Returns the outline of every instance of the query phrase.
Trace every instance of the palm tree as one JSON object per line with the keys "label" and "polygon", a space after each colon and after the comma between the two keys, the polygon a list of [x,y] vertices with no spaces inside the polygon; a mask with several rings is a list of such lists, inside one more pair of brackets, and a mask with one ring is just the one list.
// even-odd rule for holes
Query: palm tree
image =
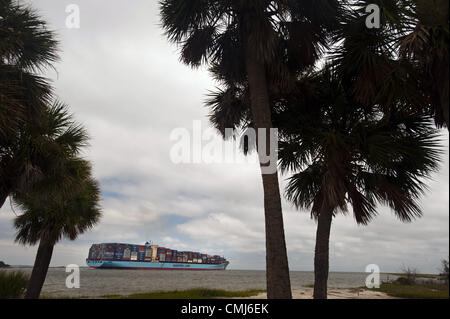
{"label": "palm tree", "polygon": [[[254,130],[265,129],[268,140],[272,126],[270,95],[271,91],[288,90],[295,79],[296,72],[301,72],[315,64],[320,54],[321,45],[326,44],[327,34],[336,24],[339,8],[338,1],[332,0],[300,1],[294,0],[254,0],[194,0],[189,2],[181,0],[160,0],[163,27],[169,39],[174,42],[181,45],[181,61],[194,67],[206,63],[215,76],[226,88],[225,92],[246,91],[252,124]],[[291,291],[278,177],[277,173],[264,174],[266,165],[263,161],[262,155],[270,154],[269,142],[267,148],[259,151],[264,195],[266,242],[266,261],[268,298],[291,298]]]}
{"label": "palm tree", "polygon": [[327,284],[329,264],[329,239],[332,220],[340,212],[347,213],[351,204],[357,224],[367,225],[377,214],[377,205],[387,205],[402,222],[409,222],[423,214],[417,201],[427,188],[423,181],[438,167],[439,155],[437,133],[431,126],[430,118],[401,107],[387,111],[376,105],[366,105],[357,101],[345,89],[340,78],[326,67],[323,71],[301,80],[298,85],[298,92],[286,101],[278,113],[274,115],[275,123],[280,122],[280,166],[284,172],[294,172],[286,188],[286,197],[300,209],[311,209],[311,214],[318,222],[314,263],[315,273],[314,298],[323,299],[327,298]]}
{"label": "palm tree", "polygon": [[16,242],[33,245],[40,241],[38,252],[26,296],[30,298],[38,298],[41,289],[44,281],[55,243],[63,236],[73,240],[93,225],[99,218],[98,200],[99,194],[97,183],[91,178],[91,169],[89,163],[84,160],[78,158],[81,148],[87,146],[88,137],[83,127],[76,123],[67,111],[67,106],[57,101],[47,109],[37,123],[32,123],[29,127],[25,127],[12,153],[14,158],[20,159],[18,165],[22,165],[23,161],[30,164],[25,165],[26,169],[20,176],[17,186],[11,194],[13,201],[25,212],[14,221],[17,231]]}
{"label": "palm tree", "polygon": [[[62,176],[67,173],[68,169],[66,164],[67,160],[78,154],[81,148],[88,145],[88,136],[84,128],[75,122],[67,110],[67,106],[59,101],[55,101],[52,105],[45,110],[39,117],[36,122],[25,122],[21,128],[21,132],[13,144],[9,146],[8,153],[8,161],[5,160],[4,173],[5,178],[4,182],[8,182],[9,189],[7,195],[11,195],[25,193],[34,187],[34,184],[45,178],[50,179]],[[70,187],[59,187],[60,190],[69,194],[73,189]]]}
{"label": "palm tree", "polygon": [[10,0],[1,0],[0,3],[0,21],[1,47],[0,45],[1,64],[14,66],[24,71],[41,71],[48,67],[58,60],[57,49],[57,43],[54,32],[48,30],[46,22],[40,18],[36,12],[29,6],[20,4],[16,1]]}
{"label": "palm tree", "polygon": [[[375,1],[382,9],[383,28],[379,30],[369,30],[365,23],[365,8],[369,2],[362,1],[358,10],[346,10],[343,16],[343,22],[334,34],[334,49],[331,56],[334,76],[340,77],[340,81],[333,80],[341,86],[338,92],[345,92],[345,97],[354,104],[345,114],[340,107],[334,112],[328,111],[327,116],[333,114],[337,120],[340,116],[350,122],[367,121],[371,119],[380,125],[380,136],[374,135],[365,148],[381,151],[384,146],[376,144],[383,142],[391,131],[398,144],[390,142],[392,158],[402,158],[404,152],[421,150],[426,152],[428,163],[418,162],[414,165],[428,165],[426,169],[415,171],[411,168],[415,175],[408,174],[399,176],[391,182],[392,174],[400,169],[396,167],[389,169],[390,174],[373,175],[376,182],[382,178],[389,179],[389,184],[384,183],[384,187],[397,187],[397,196],[403,192],[404,200],[385,197],[372,198],[372,201],[388,203],[399,215],[401,219],[407,221],[420,214],[415,201],[423,190],[423,184],[420,180],[420,176],[427,176],[436,166],[438,152],[433,151],[437,144],[433,141],[434,133],[426,124],[427,120],[426,114],[435,115],[428,110],[424,91],[420,86],[417,75],[409,63],[395,54],[395,45],[413,23],[410,8],[406,1]],[[283,94],[275,90],[271,91],[272,118],[275,126],[283,133],[283,127],[291,130],[288,135],[297,134],[297,138],[290,143],[282,142],[280,151],[282,161],[291,163],[291,170],[300,170],[304,164],[311,160],[308,150],[320,149],[321,140],[316,137],[316,127],[309,124],[316,123],[320,128],[323,109],[316,107],[317,102],[302,102],[303,107],[294,112],[287,105],[297,105],[299,97],[310,98],[312,93],[309,81],[302,80],[295,84],[296,90]],[[227,127],[242,128],[253,126],[250,109],[250,102],[247,85],[228,86],[228,90],[220,90],[212,95],[209,104],[212,108],[211,120],[218,129],[222,131]],[[326,253],[321,261],[317,260],[316,265],[318,275],[316,295],[326,296],[326,279],[328,272],[328,258]],[[307,171],[312,174],[302,176],[305,188],[309,187],[310,196],[320,183],[314,176],[318,176],[327,167],[310,165]],[[327,221],[321,223],[317,247],[320,252],[328,252]],[[411,123],[411,129],[407,131],[410,137],[415,128],[419,132],[406,144],[398,136],[406,121]],[[357,219],[358,223],[368,222],[370,218],[359,212]],[[328,100],[328,105],[338,105],[340,95]],[[412,189],[402,189],[401,177]],[[341,198],[340,202],[342,211],[348,203]],[[221,75],[226,73],[216,67],[212,71]],[[336,168],[333,172],[338,173],[340,161],[335,160]],[[320,137],[334,139],[340,136],[329,135]],[[409,145],[409,148],[401,148],[394,152],[399,145]],[[230,76],[215,76],[229,81]],[[391,126],[382,127],[381,123],[390,123]],[[244,143],[246,150],[252,146]],[[357,211],[364,213],[364,206]],[[335,174],[334,179],[338,183],[339,179]],[[396,120],[400,127],[394,126]],[[312,135],[315,139],[304,137]],[[402,203],[409,207],[403,209]],[[361,138],[367,138],[364,132]],[[315,114],[319,118],[310,117]],[[414,143],[420,144],[418,149]]]}
{"label": "palm tree", "polygon": [[[378,103],[392,108],[392,103],[400,98],[406,99],[410,106],[423,113],[433,116],[438,127],[448,126],[448,77],[449,21],[448,0],[362,0],[353,3],[344,11],[342,23],[334,34],[334,41],[337,45],[331,56],[346,88],[362,103]],[[381,28],[367,29],[365,8],[370,4],[375,4],[380,7],[381,17]]]}
{"label": "palm tree", "polygon": [[21,161],[13,156],[13,152],[17,147],[18,139],[23,133],[23,126],[29,127],[42,116],[51,100],[51,87],[48,82],[36,73],[52,65],[58,58],[56,51],[57,42],[53,33],[47,29],[45,22],[39,18],[33,10],[12,0],[0,0],[0,7],[0,152],[0,207],[2,207],[7,197],[17,186],[18,180],[23,179],[24,173],[31,163],[26,161]]}
{"label": "palm tree", "polygon": [[[421,180],[437,169],[439,153],[436,131],[429,127],[430,118],[410,109],[405,102],[398,102],[396,108],[387,108],[378,104],[366,106],[355,100],[354,94],[348,92],[340,78],[328,68],[311,76],[305,76],[297,82],[295,90],[286,95],[272,95],[272,118],[280,133],[279,163],[283,172],[296,172],[286,190],[286,196],[300,208],[312,208],[312,216],[318,220],[315,263],[315,298],[326,298],[328,270],[328,249],[332,218],[340,211],[347,212],[348,203],[352,205],[357,223],[365,225],[376,215],[376,204],[387,204],[402,221],[408,222],[422,215],[417,201],[426,188]],[[246,127],[251,125],[248,102],[242,89],[233,92],[218,92],[212,96],[210,103],[216,106],[211,116],[216,126]],[[243,145],[246,151],[255,147],[247,142]],[[322,209],[325,213],[320,215]]]}
{"label": "palm tree", "polygon": [[[362,0],[357,2],[352,2],[343,13],[342,22],[334,34],[333,42],[337,45],[331,52],[330,59],[333,63],[342,80],[343,84],[349,92],[353,94],[357,101],[363,103],[372,103],[376,101],[385,105],[394,100],[393,96],[406,95],[405,90],[409,93],[413,92],[412,81],[405,81],[406,74],[410,71],[402,60],[398,59],[398,43],[400,38],[407,34],[407,30],[413,22],[410,18],[411,11],[408,0]],[[370,4],[377,4],[380,8],[380,19],[381,25],[379,29],[375,28],[369,29],[366,24],[367,15],[366,8]]]}
{"label": "palm tree", "polygon": [[[71,173],[59,179],[45,179],[35,184],[35,188],[25,193],[14,196],[14,201],[21,209],[23,213],[15,219],[14,225],[17,230],[16,241],[25,245],[36,245],[39,241],[39,245],[33,269],[25,296],[26,299],[38,299],[45,280],[52,256],[54,247],[59,240],[64,237],[74,241],[81,234],[92,228],[98,221],[101,215],[99,205],[100,191],[97,183],[91,176],[91,169],[88,162],[74,157],[67,164]],[[77,190],[72,190],[70,196],[66,195],[57,188],[64,184],[66,179],[70,179],[69,184]]]}
{"label": "palm tree", "polygon": [[420,79],[420,84],[427,92],[428,101],[430,113],[434,115],[437,126],[445,126],[450,130],[449,121],[449,44],[450,40],[449,35],[449,2],[445,0],[423,1],[425,0],[413,0],[415,12],[414,17],[416,21],[409,33],[401,40],[400,47],[400,55],[411,61],[414,65],[418,74],[417,78]]}

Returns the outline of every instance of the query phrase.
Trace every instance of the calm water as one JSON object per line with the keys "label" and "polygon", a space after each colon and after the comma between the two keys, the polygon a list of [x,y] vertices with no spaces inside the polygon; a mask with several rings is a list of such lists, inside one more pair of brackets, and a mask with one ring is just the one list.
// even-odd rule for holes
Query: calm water
{"label": "calm water", "polygon": [[[203,287],[204,288],[223,289],[232,291],[254,289],[266,289],[265,271],[237,270],[215,271],[173,271],[151,270],[117,270],[80,268],[80,289],[68,289],[65,285],[67,274],[64,268],[50,268],[43,289],[42,295],[52,297],[78,297],[83,296],[96,297],[107,295],[128,295],[136,293],[143,293],[157,291],[169,291]],[[330,273],[329,286],[335,288],[342,288],[359,287],[365,285],[366,273]],[[291,272],[291,279],[292,289],[300,289],[313,282],[313,272]],[[21,270],[31,275],[31,268],[15,268],[10,270]],[[382,275],[382,280],[388,279],[386,275]]]}

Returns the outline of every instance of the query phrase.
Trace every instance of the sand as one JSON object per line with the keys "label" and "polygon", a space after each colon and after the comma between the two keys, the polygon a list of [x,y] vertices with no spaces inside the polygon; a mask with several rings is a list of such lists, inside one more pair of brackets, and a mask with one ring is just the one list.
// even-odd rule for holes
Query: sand
{"label": "sand", "polygon": [[[334,289],[332,288],[328,290],[328,298],[331,299],[399,299],[387,295],[387,294],[379,292],[371,291],[365,289],[349,288],[343,289],[345,288]],[[299,289],[292,291],[293,299],[313,299],[313,289]],[[266,293],[260,293],[262,294],[243,299],[267,299]]]}

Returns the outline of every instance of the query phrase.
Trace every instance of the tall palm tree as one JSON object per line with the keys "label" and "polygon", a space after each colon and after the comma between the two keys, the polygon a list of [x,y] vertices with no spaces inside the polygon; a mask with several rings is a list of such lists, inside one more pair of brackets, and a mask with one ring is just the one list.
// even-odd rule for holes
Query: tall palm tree
{"label": "tall palm tree", "polygon": [[[76,157],[66,163],[71,173],[55,179],[44,179],[37,183],[32,190],[14,196],[14,202],[19,206],[23,213],[15,219],[14,225],[17,230],[16,241],[25,245],[36,245],[39,241],[39,245],[33,269],[25,296],[26,299],[38,299],[41,292],[52,257],[54,246],[62,237],[74,240],[81,234],[92,228],[98,221],[101,215],[99,204],[100,192],[98,184],[91,176],[91,169],[89,163]],[[76,188],[76,191],[72,190],[69,196],[57,189],[66,183]]]}
{"label": "tall palm tree", "polygon": [[[298,1],[294,0],[193,0],[188,2],[181,0],[160,0],[163,26],[170,40],[181,45],[181,61],[194,67],[206,63],[217,79],[223,82],[227,92],[237,91],[246,88],[253,129],[266,129],[266,141],[270,136],[270,129],[273,128],[271,115],[270,92],[288,89],[294,81],[296,73],[314,65],[320,54],[321,45],[326,43],[327,33],[337,22],[339,4],[334,0]],[[264,194],[266,240],[266,261],[268,298],[291,298],[291,291],[278,177],[277,173],[264,174],[266,166],[262,156],[271,153],[267,142],[267,149],[259,150]]]}
{"label": "tall palm tree", "polygon": [[423,181],[438,167],[440,153],[436,130],[432,128],[430,118],[403,108],[384,110],[377,105],[366,105],[358,102],[347,92],[338,76],[326,69],[300,81],[297,94],[286,101],[274,118],[281,123],[280,166],[284,172],[294,172],[286,188],[286,197],[300,209],[311,209],[311,214],[318,222],[314,263],[315,273],[314,298],[321,299],[327,298],[327,284],[329,264],[329,237],[333,218],[340,212],[347,213],[351,204],[357,224],[367,225],[377,214],[377,205],[387,205],[402,222],[409,222],[423,214],[417,201],[427,188]]}
{"label": "tall palm tree", "polygon": [[[343,96],[354,105],[343,112],[340,106],[333,112],[326,110],[325,115],[357,124],[357,128],[361,127],[361,121],[366,125],[372,121],[380,126],[380,136],[374,135],[365,147],[370,150],[382,150],[387,136],[391,133],[391,158],[403,158],[403,152],[422,150],[422,155],[427,156],[424,162],[419,161],[407,169],[413,170],[398,176],[378,188],[383,191],[383,187],[391,187],[391,191],[397,191],[396,197],[403,194],[405,198],[384,197],[377,193],[371,192],[373,200],[390,205],[402,220],[407,221],[420,214],[415,201],[423,190],[423,184],[419,178],[427,176],[436,166],[437,158],[435,132],[427,126],[427,115],[436,115],[428,108],[426,92],[420,85],[419,78],[410,63],[396,54],[399,41],[415,23],[411,16],[412,8],[407,1],[387,0],[357,2],[358,7],[350,6],[343,14],[343,23],[333,32],[334,48],[330,57],[333,64],[333,76],[337,76],[341,94],[327,100],[328,106],[338,106]],[[296,89],[283,95],[273,89],[270,95],[274,125],[282,131],[288,129],[289,135],[296,134],[297,138],[289,143],[282,141],[280,152],[282,161],[291,165],[290,169],[300,171],[311,160],[309,151],[321,148],[321,141],[331,137],[331,142],[339,143],[340,134],[335,135],[331,133],[318,139],[304,138],[311,135],[317,137],[317,128],[321,126],[322,114],[324,110],[316,106],[317,101],[302,102],[303,107],[294,112],[288,105],[299,105],[298,98],[309,99],[314,92],[309,81],[302,80],[295,84]],[[249,127],[253,125],[251,116],[248,89],[244,84],[214,93],[209,103],[212,107],[211,120],[220,131],[227,127]],[[320,222],[320,235],[317,242],[317,250],[326,254],[316,254],[323,259],[315,261],[318,275],[316,297],[326,296],[326,278],[328,274],[328,247],[327,220]],[[369,30],[366,25],[365,7],[373,1],[381,7],[383,28],[378,30]],[[305,200],[313,194],[319,182],[314,176],[320,176],[326,167],[310,165],[308,169],[309,175],[303,174],[303,184],[306,190]],[[411,122],[405,138],[409,136],[410,140],[405,143],[398,136],[405,126],[404,121]],[[358,223],[367,223],[371,219],[364,215],[364,204],[356,215]],[[392,179],[392,174],[401,168],[391,167],[388,174],[374,176],[374,183],[379,181],[382,177]],[[331,197],[341,204],[341,211],[349,202],[340,200],[331,188]],[[339,165],[342,161],[334,160],[335,174],[339,173]],[[345,154],[337,152],[336,157],[343,156],[342,163],[346,163]],[[401,187],[403,181],[412,189]],[[366,132],[360,132],[363,139],[367,138]],[[338,175],[334,176],[334,180],[339,182]],[[405,160],[411,161],[415,157],[409,157]],[[383,127],[381,123],[390,123]],[[373,123],[368,128],[374,128]]]}
{"label": "tall palm tree", "polygon": [[46,109],[51,99],[51,85],[37,73],[50,66],[58,59],[57,50],[57,44],[53,32],[48,30],[46,24],[30,7],[18,4],[15,0],[0,0],[0,207],[2,207],[7,197],[17,186],[17,181],[22,178],[30,163],[25,161],[21,163],[19,159],[14,157],[12,153],[17,147],[18,140],[23,133],[23,127],[36,123]]}

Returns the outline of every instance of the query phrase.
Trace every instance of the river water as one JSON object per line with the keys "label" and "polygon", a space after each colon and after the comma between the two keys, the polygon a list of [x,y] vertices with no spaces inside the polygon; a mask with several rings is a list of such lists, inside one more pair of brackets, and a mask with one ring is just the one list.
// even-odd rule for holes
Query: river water
{"label": "river water", "polygon": [[[266,290],[265,271],[242,270],[210,271],[142,270],[96,269],[82,267],[80,271],[80,289],[67,289],[66,284],[66,278],[71,273],[66,273],[64,268],[50,268],[43,288],[41,296],[54,297],[99,297],[107,295],[126,295],[159,291],[165,291],[184,290],[192,288],[202,288],[221,289],[235,291],[254,289]],[[367,273],[330,273],[329,280],[329,287],[336,288],[349,288],[365,286]],[[293,289],[301,289],[308,285],[312,285],[314,276],[312,272],[292,271],[291,276],[291,284]],[[7,271],[20,270],[31,275],[32,268],[12,268]],[[381,274],[381,281],[389,279],[387,275]]]}

